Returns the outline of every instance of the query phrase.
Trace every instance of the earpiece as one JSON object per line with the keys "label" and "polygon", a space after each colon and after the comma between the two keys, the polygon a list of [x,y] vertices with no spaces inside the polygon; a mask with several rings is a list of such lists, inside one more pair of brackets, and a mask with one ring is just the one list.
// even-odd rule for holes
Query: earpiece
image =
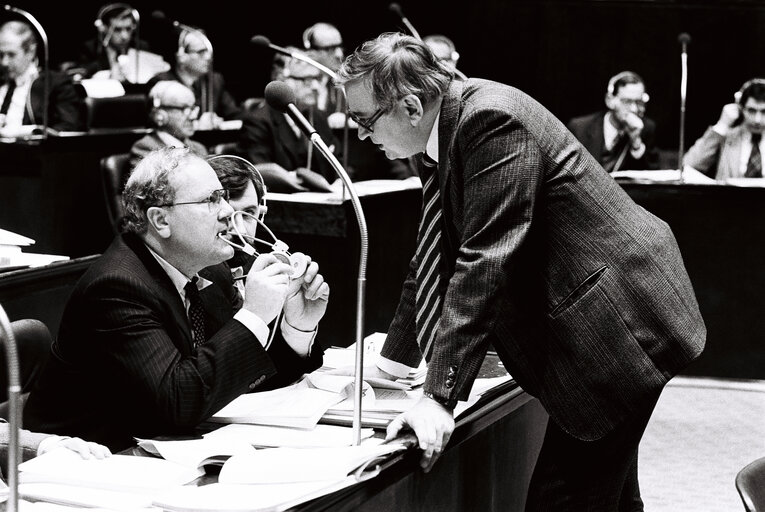
{"label": "earpiece", "polygon": [[302,41],[304,49],[309,50],[312,46],[311,40],[316,23],[305,30],[302,35]]}
{"label": "earpiece", "polygon": [[460,54],[456,51],[456,47],[451,39],[443,35],[439,34],[432,34],[427,36],[422,40],[427,44],[428,42],[439,43],[445,45],[448,49],[451,61],[456,63],[460,59]]}
{"label": "earpiece", "polygon": [[757,84],[765,85],[765,79],[759,78],[755,78],[745,82],[739,90],[734,95],[734,99],[737,104],[741,105],[742,101],[741,101],[744,96],[748,91],[748,89]]}
{"label": "earpiece", "polygon": [[177,46],[177,55],[181,56],[186,54],[185,47],[185,42],[188,32],[184,29],[182,29],[179,34]]}

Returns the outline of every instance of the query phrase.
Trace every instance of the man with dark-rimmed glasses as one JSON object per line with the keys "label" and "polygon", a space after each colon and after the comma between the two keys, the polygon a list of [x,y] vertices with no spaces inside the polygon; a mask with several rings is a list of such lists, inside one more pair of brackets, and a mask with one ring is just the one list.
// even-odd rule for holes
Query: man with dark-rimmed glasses
{"label": "man with dark-rimmed glasses", "polygon": [[233,212],[226,192],[209,164],[185,148],[164,148],[148,154],[131,173],[123,195],[125,210],[124,231],[78,282],[65,309],[57,340],[52,347],[51,362],[44,370],[38,387],[32,391],[25,409],[24,427],[61,435],[77,436],[107,445],[113,452],[132,446],[134,437],[186,434],[239,395],[267,384],[274,374],[299,376],[303,371],[302,363],[311,355],[294,350],[293,346],[309,347],[316,331],[280,330],[271,337],[268,325],[283,307],[292,268],[269,254],[259,255],[247,276],[245,300],[240,298],[225,262],[235,253],[228,241],[229,217]]}

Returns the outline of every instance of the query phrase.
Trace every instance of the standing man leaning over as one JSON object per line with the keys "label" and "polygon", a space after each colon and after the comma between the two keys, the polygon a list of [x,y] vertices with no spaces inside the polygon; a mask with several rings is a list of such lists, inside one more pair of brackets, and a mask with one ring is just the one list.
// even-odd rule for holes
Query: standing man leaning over
{"label": "standing man leaning over", "polygon": [[230,270],[222,263],[233,256],[233,249],[222,237],[227,236],[228,218],[232,211],[227,194],[209,164],[186,148],[164,148],[151,153],[136,166],[127,183],[124,194],[126,232],[117,238],[97,262],[80,279],[67,304],[50,360],[24,409],[24,423],[27,428],[62,435],[74,435],[106,445],[115,452],[134,444],[133,438],[187,433],[242,393],[255,389],[277,373],[301,376],[319,318],[285,317],[286,322],[301,329],[279,330],[272,339],[268,325],[283,307],[292,268],[268,254],[257,257],[245,281],[247,293],[243,303],[232,282]]}
{"label": "standing man leaning over", "polygon": [[339,73],[352,113],[360,119],[359,137],[369,138],[391,158],[421,154],[424,208],[417,249],[378,366],[366,369],[370,375],[392,379],[403,376],[425,356],[429,366],[422,399],[388,426],[389,438],[405,428],[414,430],[424,451],[422,466],[428,471],[454,431],[453,408],[457,399],[466,399],[489,345],[493,345],[510,373],[525,390],[539,399],[551,416],[529,491],[527,510],[642,510],[637,483],[637,451],[639,441],[664,384],[702,351],[706,333],[678,247],[667,225],[635,204],[553,115],[522,91],[498,83],[475,79],[454,81],[451,69],[440,63],[424,43],[402,34],[385,34],[360,46],[345,62]]}
{"label": "standing man leaning over", "polygon": [[614,76],[609,80],[605,101],[608,110],[598,112],[570,120],[567,127],[604,168],[608,173],[620,170],[642,170],[658,168],[658,152],[654,143],[656,126],[653,120],[645,117],[646,104],[650,101],[642,78],[634,72],[624,71]]}

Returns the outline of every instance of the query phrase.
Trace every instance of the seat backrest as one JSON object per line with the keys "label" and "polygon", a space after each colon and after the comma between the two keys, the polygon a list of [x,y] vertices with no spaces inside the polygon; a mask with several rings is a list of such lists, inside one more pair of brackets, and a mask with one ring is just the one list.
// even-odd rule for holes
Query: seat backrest
{"label": "seat backrest", "polygon": [[107,213],[111,224],[115,233],[119,233],[119,223],[123,215],[122,198],[122,192],[130,172],[129,165],[130,153],[122,153],[107,156],[102,158],[100,163],[102,184]]}
{"label": "seat backrest", "polygon": [[125,129],[145,128],[148,124],[149,103],[146,95],[140,94],[129,94],[121,96],[101,98],[87,97],[85,101],[87,112],[87,128],[89,132],[110,131]]}
{"label": "seat backrest", "polygon": [[745,466],[737,475],[735,481],[736,487],[742,499],[746,512],[765,512],[765,456]]}
{"label": "seat backrest", "polygon": [[[43,322],[33,319],[23,319],[11,322],[11,326],[16,342],[19,362],[20,382],[22,389],[22,401],[26,397],[40,374],[50,355],[51,351],[52,337],[48,328]],[[8,407],[7,400],[8,380],[7,363],[5,350],[0,350],[0,417],[8,419]]]}

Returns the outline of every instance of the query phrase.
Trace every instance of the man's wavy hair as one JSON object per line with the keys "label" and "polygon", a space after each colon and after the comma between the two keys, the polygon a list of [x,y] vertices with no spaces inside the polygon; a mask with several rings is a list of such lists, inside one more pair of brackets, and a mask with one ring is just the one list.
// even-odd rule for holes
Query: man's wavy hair
{"label": "man's wavy hair", "polygon": [[138,234],[142,234],[146,232],[148,224],[146,213],[149,207],[172,203],[175,199],[175,191],[169,182],[169,176],[183,161],[189,158],[199,158],[191,152],[188,147],[166,147],[150,152],[136,165],[127,182],[122,197],[124,214],[121,225],[122,231]]}
{"label": "man's wavy hair", "polygon": [[380,108],[391,109],[396,101],[410,94],[416,95],[425,106],[445,93],[454,75],[453,71],[436,57],[427,45],[416,38],[399,33],[385,33],[372,40],[367,41],[359,47],[345,60],[340,69],[335,83],[338,87],[362,79],[367,79],[375,101]]}

